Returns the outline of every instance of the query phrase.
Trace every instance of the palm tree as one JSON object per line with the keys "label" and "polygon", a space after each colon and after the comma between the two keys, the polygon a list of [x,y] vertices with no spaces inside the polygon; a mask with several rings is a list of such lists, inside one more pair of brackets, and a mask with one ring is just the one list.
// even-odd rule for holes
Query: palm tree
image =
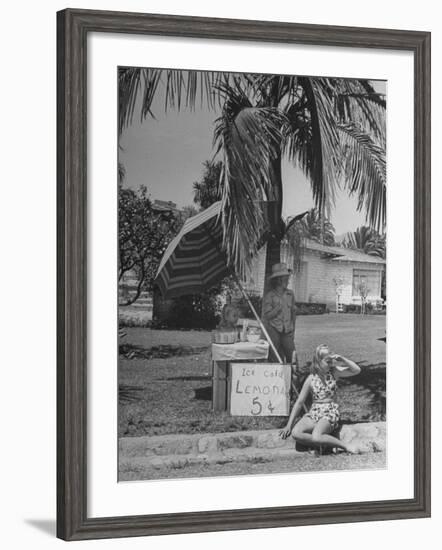
{"label": "palm tree", "polygon": [[142,120],[150,114],[153,100],[161,81],[165,87],[165,108],[194,108],[198,102],[207,104],[211,108],[222,107],[221,115],[216,122],[214,136],[215,154],[222,158],[221,180],[224,244],[229,261],[241,275],[263,242],[267,241],[266,273],[280,258],[280,244],[287,228],[282,218],[282,183],[281,164],[284,156],[304,171],[311,183],[314,200],[322,220],[326,219],[333,205],[337,187],[343,184],[349,193],[358,197],[358,209],[365,209],[368,222],[374,227],[383,228],[385,221],[385,101],[367,81],[324,78],[258,75],[147,69],[121,69],[120,74],[120,132],[131,122],[138,104]]}
{"label": "palm tree", "polygon": [[367,226],[361,226],[354,231],[346,234],[342,243],[344,247],[353,249],[360,250],[369,255],[377,256],[381,258],[385,259],[386,255],[386,243],[385,234],[380,235],[378,232]]}
{"label": "palm tree", "polygon": [[[361,226],[354,231],[346,234],[342,243],[344,247],[363,251],[366,254],[379,257],[385,260],[386,258],[386,237],[385,233],[381,234],[369,227],[365,226]],[[381,295],[385,300],[386,296],[386,271],[385,268],[382,272],[381,283]]]}
{"label": "palm tree", "polygon": [[[282,217],[282,190],[281,161],[284,154],[310,178],[314,198],[322,220],[326,218],[334,201],[336,188],[342,183],[351,194],[357,194],[360,208],[364,207],[372,225],[382,226],[385,222],[385,180],[384,107],[381,102],[370,104],[372,89],[366,94],[368,84],[361,81],[349,81],[338,79],[274,76],[256,76],[245,81],[236,81],[234,85],[222,83],[216,87],[224,94],[224,107],[215,129],[215,141],[223,155],[224,175],[223,196],[224,206],[224,227],[228,254],[238,266],[255,254],[259,245],[263,225],[267,228],[266,274],[272,265],[280,260],[280,244],[286,230]],[[265,201],[266,209],[259,209],[259,201]]]}
{"label": "palm tree", "polygon": [[334,227],[329,220],[325,218],[317,209],[311,209],[296,216],[291,217],[287,220],[284,240],[288,243],[292,254],[293,262],[293,267],[297,272],[301,267],[301,263],[304,252],[305,244],[307,238],[332,247],[335,243],[335,232]]}
{"label": "palm tree", "polygon": [[[308,211],[298,220],[291,218],[287,221],[287,233],[289,233],[292,227],[298,231],[299,231],[302,237],[311,239],[328,246],[332,246],[335,245],[335,232],[334,227],[330,221],[322,216],[318,210],[313,208]],[[292,225],[292,219],[294,223]]]}

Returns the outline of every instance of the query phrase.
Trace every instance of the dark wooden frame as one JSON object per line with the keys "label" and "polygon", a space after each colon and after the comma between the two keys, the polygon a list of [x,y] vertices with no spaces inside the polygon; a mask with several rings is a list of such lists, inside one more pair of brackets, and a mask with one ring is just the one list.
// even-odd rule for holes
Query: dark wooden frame
{"label": "dark wooden frame", "polygon": [[[57,14],[57,81],[58,91],[57,116],[58,256],[57,297],[58,301],[57,398],[57,535],[66,540],[71,540],[258,528],[425,517],[430,516],[430,33],[423,32],[222,19],[216,19],[68,9]],[[92,31],[103,32],[262,41],[320,45],[407,50],[414,53],[415,129],[414,161],[415,217],[415,296],[415,367],[414,442],[415,454],[414,481],[415,493],[413,499],[310,506],[301,506],[116,517],[88,518],[86,505],[87,485],[86,443],[87,303],[86,243],[87,239],[86,215],[87,195],[86,140],[87,34]]]}

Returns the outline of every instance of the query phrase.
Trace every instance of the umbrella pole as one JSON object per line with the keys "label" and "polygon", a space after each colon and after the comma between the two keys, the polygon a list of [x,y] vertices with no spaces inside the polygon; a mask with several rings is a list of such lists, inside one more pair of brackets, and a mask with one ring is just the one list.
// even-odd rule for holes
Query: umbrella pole
{"label": "umbrella pole", "polygon": [[[258,315],[248,295],[244,289],[239,279],[235,273],[234,275],[235,281],[243,295],[249,306],[252,312],[259,324],[268,342],[276,356],[280,364],[284,364],[283,363],[282,359],[277,350],[264,325],[261,319]],[[294,384],[292,382],[291,387],[295,394],[297,399],[300,396]],[[308,411],[304,403],[303,407],[306,413]]]}
{"label": "umbrella pole", "polygon": [[235,281],[243,295],[249,306],[252,312],[259,324],[261,329],[263,332],[277,359],[280,364],[283,364],[283,361],[276,348],[265,327],[257,313],[248,295],[241,284],[241,283],[235,273]]}

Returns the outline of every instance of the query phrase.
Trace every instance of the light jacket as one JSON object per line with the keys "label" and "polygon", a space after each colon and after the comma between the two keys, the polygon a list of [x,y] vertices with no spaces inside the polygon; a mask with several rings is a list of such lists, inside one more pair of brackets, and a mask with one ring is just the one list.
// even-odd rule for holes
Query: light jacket
{"label": "light jacket", "polygon": [[263,301],[263,316],[265,324],[272,326],[279,332],[289,333],[294,331],[295,326],[296,310],[295,297],[293,291],[287,289],[281,293],[271,288],[264,296]]}

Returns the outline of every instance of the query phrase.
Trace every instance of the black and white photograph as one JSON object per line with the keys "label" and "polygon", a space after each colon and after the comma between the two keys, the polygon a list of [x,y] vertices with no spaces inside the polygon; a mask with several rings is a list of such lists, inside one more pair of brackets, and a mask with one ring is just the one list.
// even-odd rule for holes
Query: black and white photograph
{"label": "black and white photograph", "polygon": [[65,541],[89,547],[215,550],[324,547],[328,550],[415,549],[442,535],[442,476],[436,460],[442,452],[441,368],[430,368],[442,327],[442,249],[438,243],[442,222],[436,206],[442,203],[441,125],[442,61],[442,23],[436,3],[372,1],[366,9],[356,9],[353,0],[298,2],[238,2],[97,0],[93,3],[6,3],[2,14],[5,170],[3,202],[5,356],[3,362],[2,542],[5,549],[58,550]]}
{"label": "black and white photograph", "polygon": [[119,481],[386,468],[386,137],[387,81],[310,76],[191,71],[158,68],[118,67],[119,118],[118,165],[119,448]]}

